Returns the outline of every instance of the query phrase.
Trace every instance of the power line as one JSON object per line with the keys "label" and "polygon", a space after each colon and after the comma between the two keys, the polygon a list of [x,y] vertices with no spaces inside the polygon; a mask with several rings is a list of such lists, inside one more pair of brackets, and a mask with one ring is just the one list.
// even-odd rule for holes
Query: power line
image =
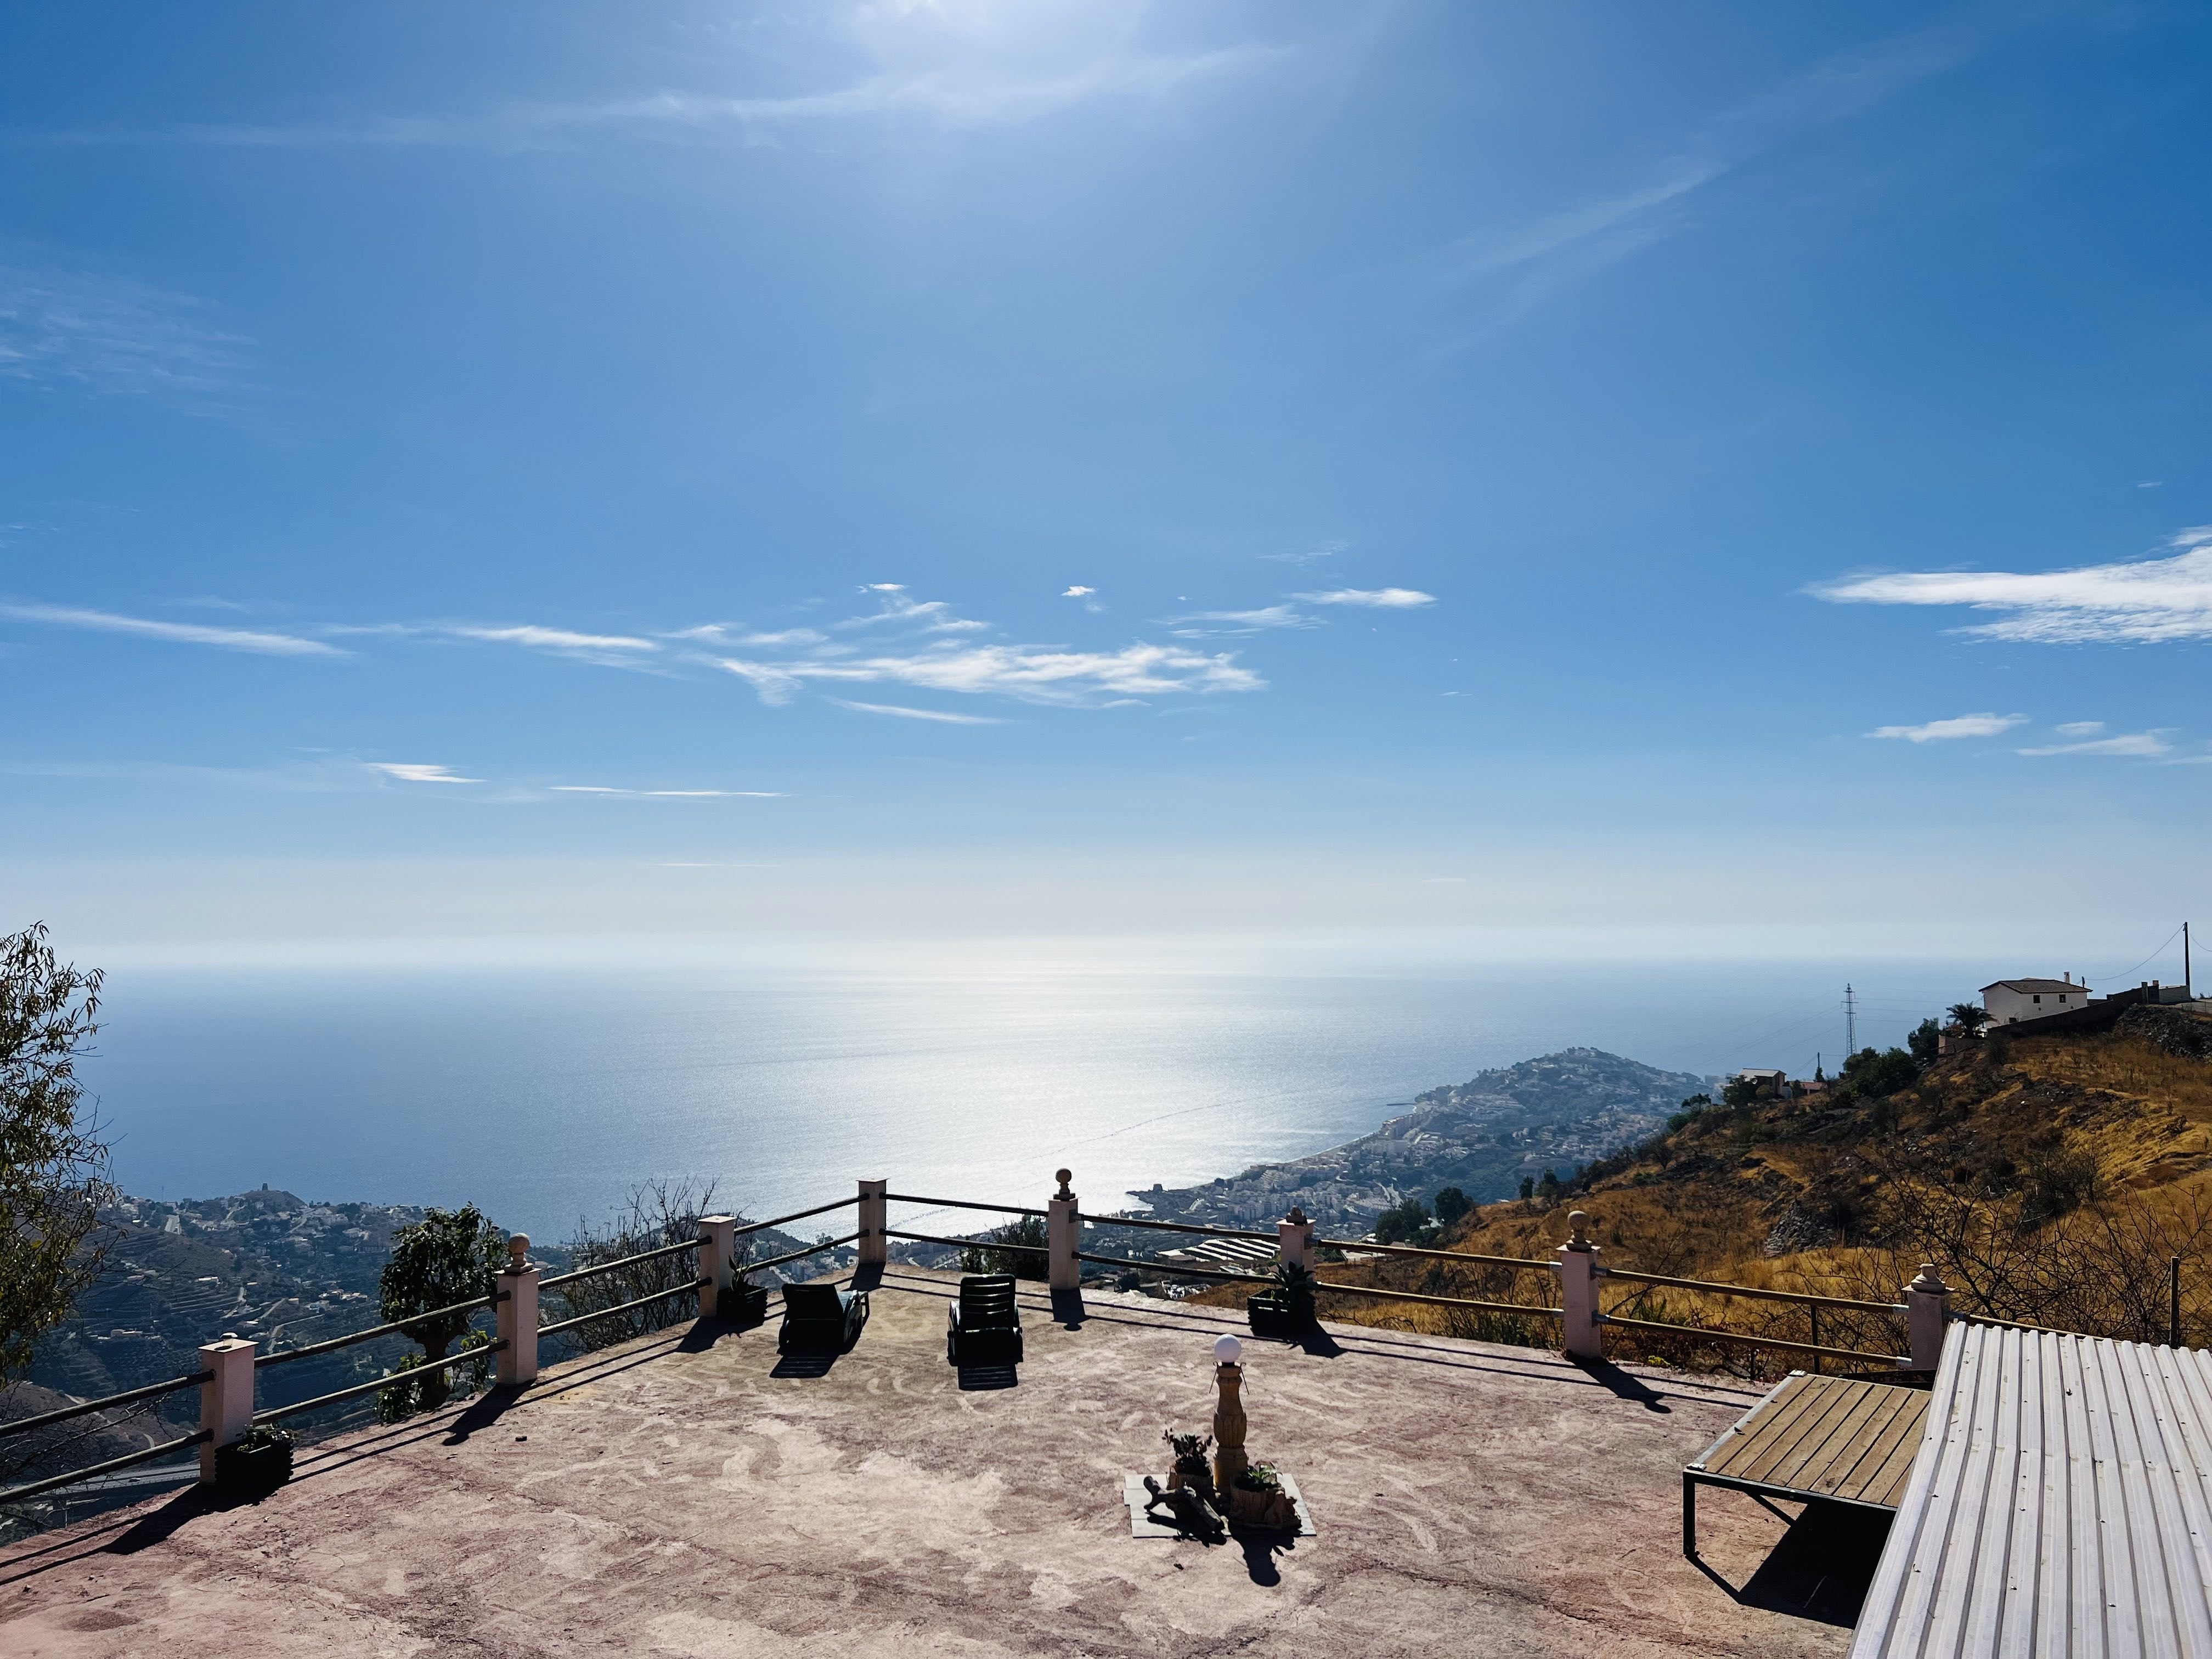
{"label": "power line", "polygon": [[2105,976],[2108,983],[2124,981],[2162,954],[2176,939],[2181,937],[2187,923],[2177,927],[2156,949],[2140,962],[2123,972]]}

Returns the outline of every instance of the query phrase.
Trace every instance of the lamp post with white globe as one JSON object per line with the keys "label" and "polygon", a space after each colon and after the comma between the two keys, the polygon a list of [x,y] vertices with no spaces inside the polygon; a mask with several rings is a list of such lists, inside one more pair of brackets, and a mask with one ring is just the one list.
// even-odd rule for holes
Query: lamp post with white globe
{"label": "lamp post with white globe", "polygon": [[1245,1449],[1247,1420],[1241,1400],[1241,1342],[1233,1335],[1223,1335],[1214,1345],[1218,1396],[1212,1425],[1215,1441],[1215,1482],[1225,1508],[1233,1480],[1249,1466]]}

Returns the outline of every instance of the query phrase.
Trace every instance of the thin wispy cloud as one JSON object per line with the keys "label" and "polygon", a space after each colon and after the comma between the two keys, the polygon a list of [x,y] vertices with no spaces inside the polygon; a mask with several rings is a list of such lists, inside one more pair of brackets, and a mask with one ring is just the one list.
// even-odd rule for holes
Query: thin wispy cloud
{"label": "thin wispy cloud", "polygon": [[1437,603],[1436,596],[1415,590],[1395,586],[1373,590],[1348,588],[1298,593],[1291,597],[1310,604],[1388,609],[1407,609],[1425,607]]}
{"label": "thin wispy cloud", "polygon": [[771,647],[817,645],[826,642],[829,636],[812,629],[799,628],[777,630],[754,630],[731,624],[705,624],[666,633],[660,637],[673,641],[691,641],[722,647]]}
{"label": "thin wispy cloud", "polygon": [[503,626],[456,625],[447,631],[457,637],[553,649],[600,651],[651,652],[660,648],[654,641],[628,635],[590,634],[560,629],[531,625]]}
{"label": "thin wispy cloud", "polygon": [[2158,732],[2148,732],[2046,745],[2021,748],[2017,752],[2027,757],[2045,757],[2074,755],[2153,758],[2169,755],[2172,744]]}
{"label": "thin wispy cloud", "polygon": [[2102,564],[2035,574],[1971,571],[1875,574],[1848,578],[1810,589],[1814,596],[1832,603],[1958,607],[2004,613],[2002,619],[1957,630],[1972,637],[2034,643],[2158,643],[2212,638],[2212,526],[2195,526],[2179,532],[2168,544],[2181,550],[2168,557]]}
{"label": "thin wispy cloud", "polygon": [[1989,712],[1932,720],[1918,725],[1893,725],[1879,727],[1866,734],[1872,738],[1900,739],[1917,744],[1997,736],[2027,722],[2025,715],[1999,715]]}
{"label": "thin wispy cloud", "polygon": [[781,56],[849,62],[855,46],[874,63],[869,72],[805,89],[749,94],[682,86],[567,100],[516,100],[495,107],[298,122],[181,124],[155,128],[76,129],[15,136],[19,142],[84,145],[167,143],[234,148],[459,148],[520,152],[616,140],[673,145],[751,144],[805,131],[921,124],[951,130],[1023,125],[1084,106],[1120,105],[1139,109],[1267,70],[1294,55],[1291,48],[1255,42],[1181,52],[1141,50],[1131,40],[1138,14],[1119,7],[971,8],[934,5],[861,5],[802,12],[800,31]]}
{"label": "thin wispy cloud", "polygon": [[986,630],[988,624],[957,617],[949,602],[940,600],[916,601],[907,595],[902,583],[869,584],[860,591],[876,595],[878,608],[873,612],[847,618],[831,625],[840,632],[878,628],[906,628],[924,633],[967,633]]}
{"label": "thin wispy cloud", "polygon": [[783,792],[711,789],[642,789],[611,786],[583,785],[549,785],[549,793],[620,798],[650,799],[783,799]]}
{"label": "thin wispy cloud", "polygon": [[1321,624],[1285,603],[1244,611],[1205,611],[1165,620],[1178,638],[1242,637],[1270,629],[1312,628]]}
{"label": "thin wispy cloud", "polygon": [[1025,702],[1068,707],[1097,706],[1108,698],[1249,691],[1264,689],[1265,681],[1226,654],[1209,654],[1170,646],[1138,643],[1111,653],[1021,646],[958,646],[949,642],[933,650],[902,655],[787,659],[781,662],[729,658],[719,659],[720,667],[750,684],[765,703],[781,703],[808,684],[896,684],[970,695],[995,694]]}
{"label": "thin wispy cloud", "polygon": [[2096,736],[2103,732],[2106,724],[2100,720],[2081,720],[2058,724],[2052,728],[2055,733],[2062,738],[2076,738]]}
{"label": "thin wispy cloud", "polygon": [[888,705],[831,697],[829,701],[853,711],[940,723],[966,726],[987,726],[1009,723],[1003,719],[896,705]]}
{"label": "thin wispy cloud", "polygon": [[1700,194],[1773,149],[1814,130],[1863,115],[1899,91],[1967,61],[2019,18],[1979,10],[1956,15],[1839,54],[1705,123],[1642,179],[1533,216],[1519,224],[1492,227],[1469,233],[1442,249],[1427,263],[1427,281],[1437,291],[1480,295],[1480,314],[1436,354],[1448,357],[1518,321],[1557,292],[1692,225],[1691,206]]}
{"label": "thin wispy cloud", "polygon": [[52,386],[71,386],[90,394],[153,398],[196,415],[223,414],[252,376],[252,341],[217,324],[205,302],[118,276],[82,271],[0,265],[0,377]]}
{"label": "thin wispy cloud", "polygon": [[451,785],[483,783],[485,780],[455,775],[447,765],[433,763],[365,763],[372,769],[402,782]]}
{"label": "thin wispy cloud", "polygon": [[1309,547],[1261,554],[1256,556],[1267,561],[1289,563],[1304,568],[1309,568],[1349,550],[1351,544],[1340,539],[1319,543]]}
{"label": "thin wispy cloud", "polygon": [[264,655],[331,657],[349,654],[324,641],[276,632],[212,626],[135,617],[88,609],[38,604],[0,604],[0,617],[59,628],[125,635]]}

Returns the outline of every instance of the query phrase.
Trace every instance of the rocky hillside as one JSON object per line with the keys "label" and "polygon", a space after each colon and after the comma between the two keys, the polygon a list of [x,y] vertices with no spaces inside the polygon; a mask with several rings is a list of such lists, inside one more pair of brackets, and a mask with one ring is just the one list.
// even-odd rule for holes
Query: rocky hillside
{"label": "rocky hillside", "polygon": [[[2182,1256],[2184,1336],[2212,1341],[2212,1018],[2173,1008],[2131,1009],[2109,1033],[1954,1040],[1953,1052],[1871,1086],[1677,1114],[1670,1127],[1593,1166],[1554,1203],[1493,1202],[1470,1214],[1440,1241],[1446,1248],[1523,1259],[1548,1257],[1565,1238],[1570,1211],[1585,1210],[1611,1267],[1891,1302],[1922,1261],[1936,1261],[1960,1309],[2063,1328],[2162,1342],[2166,1335],[2169,1259]],[[1626,1291],[1607,1297],[1614,1310],[1805,1340],[1810,1329],[1802,1309],[1668,1291]],[[1390,1262],[1332,1272],[1398,1287],[1540,1300],[1549,1291],[1542,1275],[1504,1275]],[[1822,1317],[1821,1341],[1894,1352],[1881,1316]],[[1332,1297],[1342,1316],[1419,1324],[1425,1312],[1370,1303],[1367,1314]]]}
{"label": "rocky hillside", "polygon": [[1500,1198],[1549,1168],[1567,1177],[1574,1169],[1648,1135],[1708,1081],[1692,1073],[1666,1072],[1593,1048],[1576,1048],[1480,1073],[1464,1084],[1432,1089],[1367,1136],[1303,1159],[1259,1166],[1200,1187],[1133,1193],[1161,1217],[1231,1225],[1271,1224],[1296,1204],[1325,1226],[1366,1230],[1376,1216],[1409,1194],[1428,1197],[1443,1186],[1457,1186],[1477,1200]]}

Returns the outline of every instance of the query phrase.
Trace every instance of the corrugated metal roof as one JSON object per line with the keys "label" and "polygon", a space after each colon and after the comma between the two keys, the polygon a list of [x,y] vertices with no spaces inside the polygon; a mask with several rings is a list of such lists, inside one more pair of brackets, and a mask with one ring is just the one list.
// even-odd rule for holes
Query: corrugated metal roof
{"label": "corrugated metal roof", "polygon": [[2138,1655],[2200,1659],[2212,1651],[2212,1352],[1960,1323],[1948,1332],[1919,1451],[1856,1632],[1850,1659],[2132,1659]]}

